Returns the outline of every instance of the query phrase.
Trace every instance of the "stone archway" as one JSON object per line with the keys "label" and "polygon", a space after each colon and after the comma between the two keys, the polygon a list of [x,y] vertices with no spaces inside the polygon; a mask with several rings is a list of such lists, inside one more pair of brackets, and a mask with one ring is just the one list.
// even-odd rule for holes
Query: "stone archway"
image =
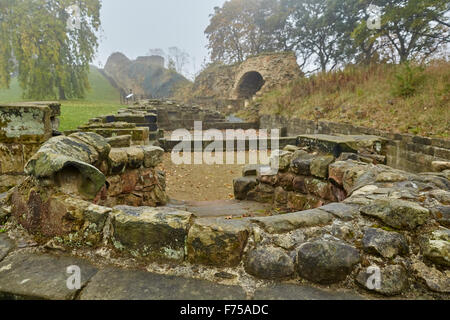
{"label": "stone archway", "polygon": [[244,74],[239,81],[236,90],[237,98],[242,99],[249,99],[253,97],[257,92],[261,90],[265,83],[263,76],[259,72],[255,71],[251,71]]}

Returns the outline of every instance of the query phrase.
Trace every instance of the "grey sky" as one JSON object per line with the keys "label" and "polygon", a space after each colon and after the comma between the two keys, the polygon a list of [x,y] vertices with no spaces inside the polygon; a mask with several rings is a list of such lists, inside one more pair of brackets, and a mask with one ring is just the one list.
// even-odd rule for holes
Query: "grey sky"
{"label": "grey sky", "polygon": [[[176,46],[184,50],[195,58],[197,71],[208,53],[206,48],[207,40],[203,32],[209,23],[209,17],[215,6],[220,6],[227,0],[103,0],[101,15],[103,32],[101,34],[99,50],[95,64],[105,64],[109,55],[114,52],[119,51],[132,59],[147,53],[150,48],[163,48],[166,52],[168,47]],[[192,65],[189,72],[193,71]]]}

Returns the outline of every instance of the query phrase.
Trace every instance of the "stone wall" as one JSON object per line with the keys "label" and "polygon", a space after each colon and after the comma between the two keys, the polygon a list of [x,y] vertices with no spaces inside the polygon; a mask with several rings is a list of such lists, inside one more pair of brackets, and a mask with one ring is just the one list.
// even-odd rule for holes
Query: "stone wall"
{"label": "stone wall", "polygon": [[381,155],[383,142],[381,138],[371,136],[359,137],[349,136],[334,140],[332,136],[316,135],[310,136],[301,136],[296,141],[299,146],[287,145],[282,151],[277,150],[272,153],[270,167],[267,167],[269,173],[262,173],[267,166],[261,165],[247,165],[243,171],[243,177],[234,180],[234,191],[236,199],[268,203],[272,205],[273,210],[285,213],[312,209],[321,207],[326,204],[343,201],[352,192],[354,187],[351,181],[342,182],[342,177],[337,178],[342,168],[338,168],[339,173],[334,172],[333,162],[338,161],[354,160],[364,164],[384,164],[385,158]]}
{"label": "stone wall", "polygon": [[26,163],[45,141],[51,138],[53,134],[57,131],[59,126],[60,104],[55,102],[29,102],[17,104],[6,104],[0,105],[0,193],[7,190],[23,180],[24,176],[24,167]]}
{"label": "stone wall", "polygon": [[92,132],[100,135],[105,138],[109,138],[113,139],[119,137],[130,136],[130,144],[137,145],[149,145],[150,136],[149,127],[137,127],[135,123],[121,122],[106,122],[106,117],[102,117],[100,118],[96,118],[90,119],[88,123],[84,125],[79,126],[77,130],[72,130],[64,132],[66,136],[78,132]]}
{"label": "stone wall", "polygon": [[189,81],[183,76],[164,67],[164,58],[156,56],[144,57],[139,57],[135,60],[130,60],[123,53],[116,52],[109,57],[104,67],[104,71],[108,77],[112,78],[119,88],[122,93],[129,94],[130,90],[138,97],[144,96],[147,97],[158,97],[156,98],[170,97],[175,89],[183,85],[189,84]]}
{"label": "stone wall", "polygon": [[[253,188],[263,185],[273,188],[274,179],[284,192],[302,185],[284,178],[289,171],[298,177],[317,179],[309,193],[316,194],[332,185],[345,194],[345,199],[339,199],[340,193],[334,192],[335,199],[343,201],[331,203],[312,209],[259,217],[217,218],[199,218],[192,213],[169,206],[163,207],[100,206],[64,192],[54,193],[48,191],[49,185],[43,179],[39,185],[34,183],[41,166],[31,165],[34,169],[32,177],[11,192],[6,202],[0,203],[0,208],[11,211],[14,219],[36,234],[36,241],[61,248],[90,247],[125,258],[131,257],[142,263],[154,261],[186,266],[201,265],[246,277],[274,281],[292,280],[337,288],[358,288],[377,295],[411,298],[424,297],[439,299],[448,298],[449,291],[450,241],[450,169],[440,173],[414,174],[377,164],[362,162],[357,154],[340,155],[347,158],[334,159],[333,155],[309,153],[288,147],[292,151],[275,152],[280,168],[280,173],[258,175],[258,168],[253,171],[255,184],[243,193],[248,195]],[[367,281],[376,268],[380,272],[380,286]],[[129,151],[128,161],[136,159]]]}
{"label": "stone wall", "polygon": [[236,99],[242,98],[239,94],[239,87],[242,83],[244,76],[250,72],[257,72],[262,76],[264,83],[263,85],[257,94],[260,95],[276,87],[282,86],[301,76],[302,74],[297,63],[297,59],[294,53],[281,53],[277,54],[263,54],[249,58],[241,64],[239,66],[236,71],[233,85],[229,94],[229,98]]}
{"label": "stone wall", "polygon": [[387,165],[396,168],[413,172],[426,172],[435,170],[431,164],[435,161],[446,161],[450,160],[450,140],[433,138],[421,137],[408,134],[394,134],[375,129],[356,126],[349,124],[320,121],[304,120],[295,118],[289,119],[276,115],[262,115],[260,119],[260,127],[269,129],[276,128],[287,128],[287,135],[313,134],[356,135],[360,134],[380,136],[387,139],[386,151],[387,161]]}
{"label": "stone wall", "polygon": [[[296,57],[294,53],[267,53],[248,58],[245,62],[227,66],[225,65],[214,65],[208,68],[199,75],[195,80],[191,94],[191,101],[209,107],[213,106],[222,111],[226,111],[228,106],[237,107],[243,107],[245,99],[250,99],[254,95],[259,95],[272,89],[275,87],[285,85],[294,79],[300,77],[302,73],[297,63]],[[257,86],[254,93],[249,96],[241,96],[240,91],[248,78],[248,83],[253,83],[252,79],[246,77],[252,74],[262,77],[262,86]]]}
{"label": "stone wall", "polygon": [[9,191],[8,198],[11,204],[10,212],[14,219],[32,233],[44,236],[65,236],[73,232],[84,231],[90,226],[84,224],[85,213],[78,211],[84,208],[96,208],[91,205],[104,205],[113,206],[127,204],[139,206],[155,206],[166,205],[167,197],[165,193],[165,174],[157,170],[156,166],[160,163],[163,152],[161,148],[149,146],[139,146],[124,148],[112,148],[103,137],[94,133],[87,133],[81,132],[66,136],[54,137],[47,141],[27,163],[25,169],[27,177],[22,183]]}
{"label": "stone wall", "polygon": [[[157,127],[163,130],[170,131],[180,129],[193,130],[195,121],[201,121],[204,130],[211,129],[216,129],[220,130],[241,128],[244,129],[257,129],[259,125],[255,123],[228,122],[224,115],[219,112],[193,105],[178,104],[178,103],[171,101],[157,100],[153,99],[151,100],[144,100],[139,102],[134,105],[119,111],[119,116],[129,114],[153,116],[157,119]],[[135,122],[130,119],[129,122]]]}

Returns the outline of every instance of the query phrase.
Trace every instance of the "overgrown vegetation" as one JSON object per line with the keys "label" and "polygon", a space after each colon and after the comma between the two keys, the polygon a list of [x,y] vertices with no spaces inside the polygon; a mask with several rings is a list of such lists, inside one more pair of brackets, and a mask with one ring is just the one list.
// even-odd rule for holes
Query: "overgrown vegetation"
{"label": "overgrown vegetation", "polygon": [[427,136],[444,137],[449,137],[450,127],[450,62],[440,60],[436,60],[423,67],[412,64],[399,65],[387,64],[374,64],[367,66],[349,66],[342,70],[316,74],[310,77],[296,80],[290,86],[274,90],[266,94],[258,101],[261,105],[261,114],[279,114],[291,117],[314,120],[324,120],[349,123],[399,133],[409,133]]}

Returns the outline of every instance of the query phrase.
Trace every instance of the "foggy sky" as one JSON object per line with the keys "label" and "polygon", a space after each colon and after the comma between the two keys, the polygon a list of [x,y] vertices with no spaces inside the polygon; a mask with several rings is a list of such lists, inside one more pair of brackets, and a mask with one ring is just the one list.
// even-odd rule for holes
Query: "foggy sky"
{"label": "foggy sky", "polygon": [[[133,59],[146,54],[150,48],[161,48],[165,50],[172,46],[176,46],[184,50],[196,59],[196,70],[199,70],[204,58],[209,54],[206,48],[207,42],[204,32],[209,23],[209,17],[215,6],[221,6],[227,0],[103,0],[101,13],[102,29],[97,57],[94,64],[104,66],[110,54],[117,51],[124,53],[128,58]],[[190,74],[194,71],[192,64],[189,69]]]}

